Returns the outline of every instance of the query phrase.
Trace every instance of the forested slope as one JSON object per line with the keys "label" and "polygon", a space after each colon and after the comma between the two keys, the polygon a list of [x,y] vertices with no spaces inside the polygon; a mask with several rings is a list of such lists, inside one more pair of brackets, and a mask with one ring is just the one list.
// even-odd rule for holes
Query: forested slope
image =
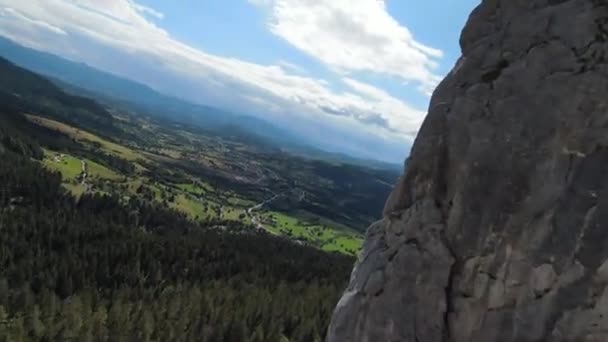
{"label": "forested slope", "polygon": [[350,257],[327,253],[254,231],[237,222],[210,220],[195,222],[175,211],[133,198],[127,201],[123,198],[84,194],[77,200],[61,187],[61,175],[44,170],[38,160],[42,155],[40,143],[77,144],[56,132],[42,129],[23,118],[17,107],[4,105],[0,109],[0,242],[0,341],[318,341],[323,338],[331,312],[346,281],[352,261]]}

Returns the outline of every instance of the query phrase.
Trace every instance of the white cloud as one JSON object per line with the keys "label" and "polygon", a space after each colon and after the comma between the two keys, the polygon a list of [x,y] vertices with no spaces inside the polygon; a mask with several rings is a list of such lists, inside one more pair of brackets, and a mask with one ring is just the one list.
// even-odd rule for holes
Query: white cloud
{"label": "white cloud", "polygon": [[[403,132],[411,136],[415,135],[423,120],[425,112],[417,110],[389,94],[384,90],[365,83],[360,82],[356,80],[348,78],[343,78],[342,81],[355,91],[367,98],[368,112],[377,112],[387,123],[388,128],[395,130],[393,131]],[[359,105],[364,106],[365,102]]]}
{"label": "white cloud", "polygon": [[138,11],[145,14],[150,15],[157,18],[158,19],[162,19],[164,18],[164,14],[152,8],[142,5],[136,3],[132,1],[132,6]]}
{"label": "white cloud", "polygon": [[50,24],[44,21],[33,19],[11,8],[0,8],[0,17],[12,17],[23,22],[27,25],[31,25],[47,30],[56,34],[67,35],[65,31],[60,28]]}
{"label": "white cloud", "polygon": [[[0,34],[41,49],[76,60],[140,81],[158,89],[197,101],[212,99],[236,106],[237,98],[242,99],[241,108],[273,117],[277,121],[283,120],[287,123],[306,122],[330,129],[340,130],[348,136],[360,135],[373,136],[374,140],[402,144],[411,141],[425,113],[415,109],[382,90],[346,76],[343,81],[351,90],[342,92],[332,89],[328,81],[307,75],[301,68],[286,61],[280,61],[275,65],[263,65],[232,58],[219,57],[194,48],[178,41],[143,15],[152,15],[161,19],[163,15],[150,8],[145,8],[131,0],[38,0],[24,1],[0,0]],[[418,46],[418,54],[411,53],[414,61],[417,57],[430,68],[430,55],[439,55],[438,51]],[[417,70],[421,75],[408,78],[430,86],[433,76],[422,67]],[[412,40],[408,44],[415,47],[417,43]],[[390,50],[391,42],[382,48]],[[395,57],[395,62],[405,57]],[[417,69],[406,65],[405,69]],[[255,0],[262,3],[270,0]],[[342,65],[345,70],[350,65]],[[365,57],[360,55],[354,59]]]}
{"label": "white cloud", "polygon": [[305,69],[299,66],[292,63],[288,62],[284,60],[280,60],[276,63],[280,66],[289,71],[296,72],[294,73],[306,74],[307,72]]}
{"label": "white cloud", "polygon": [[[156,26],[151,23],[143,16],[140,14],[147,14],[159,18],[164,18],[163,14],[149,7],[139,4],[132,0],[47,0],[48,4],[47,8],[54,7],[63,3],[75,5],[94,13],[103,14],[108,17],[126,24],[142,27],[153,28]],[[34,0],[33,3],[41,2],[39,0]]]}
{"label": "white cloud", "polygon": [[413,81],[419,83],[419,89],[429,95],[441,78],[433,72],[437,65],[437,59],[443,56],[442,51],[427,46],[415,40],[410,31],[390,16],[383,1],[371,0],[250,0],[251,3],[269,9],[269,27],[271,31],[297,48],[316,58],[323,63],[339,72],[346,73],[365,71],[398,77],[404,81]]}

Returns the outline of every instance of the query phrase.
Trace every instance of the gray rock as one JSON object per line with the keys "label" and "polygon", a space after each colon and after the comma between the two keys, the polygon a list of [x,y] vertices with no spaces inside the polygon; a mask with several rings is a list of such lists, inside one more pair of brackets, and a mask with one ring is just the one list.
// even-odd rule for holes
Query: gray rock
{"label": "gray rock", "polygon": [[608,1],[599,0],[483,0],[471,15],[461,35],[462,57],[436,90],[407,164],[407,168],[385,205],[384,218],[370,228],[361,258],[357,262],[346,292],[336,308],[328,332],[327,342],[357,341],[451,342],[608,341],[608,124]]}
{"label": "gray rock", "polygon": [[608,283],[608,260],[607,260],[602,263],[602,264],[598,269],[596,273],[596,274],[598,278],[601,282]]}
{"label": "gray rock", "polygon": [[555,282],[557,277],[552,265],[548,264],[544,264],[532,270],[532,274],[531,285],[535,296],[539,297],[550,291],[550,290]]}

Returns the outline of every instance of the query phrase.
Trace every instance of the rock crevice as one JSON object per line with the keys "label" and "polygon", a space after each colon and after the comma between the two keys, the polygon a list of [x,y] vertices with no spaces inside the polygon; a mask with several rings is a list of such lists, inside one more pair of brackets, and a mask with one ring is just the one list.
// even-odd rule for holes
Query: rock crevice
{"label": "rock crevice", "polygon": [[608,341],[608,228],[608,22],[608,2],[597,0],[483,0],[470,16],[460,39],[463,55],[434,92],[428,114],[413,147],[405,172],[385,204],[384,217],[369,228],[363,252],[353,271],[348,288],[337,307],[328,332],[328,341],[507,342],[547,341]]}

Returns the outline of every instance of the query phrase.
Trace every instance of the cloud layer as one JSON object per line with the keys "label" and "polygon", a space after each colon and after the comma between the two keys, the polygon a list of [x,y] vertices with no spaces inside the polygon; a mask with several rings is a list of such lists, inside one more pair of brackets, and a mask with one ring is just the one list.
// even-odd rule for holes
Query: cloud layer
{"label": "cloud layer", "polygon": [[436,59],[442,57],[443,53],[439,50],[424,45],[416,41],[410,31],[390,16],[383,1],[375,0],[304,0],[249,0],[254,4],[267,8],[270,12],[269,27],[271,31],[297,48],[316,58],[323,63],[339,72],[347,72],[368,71],[397,77],[406,82],[417,82],[423,92],[430,93],[441,78],[432,71],[437,67]]}
{"label": "cloud layer", "polygon": [[381,4],[375,0],[346,1],[280,0],[254,0],[257,4],[272,11],[269,24],[273,32],[343,75],[339,84],[330,85],[328,81],[310,76],[299,66],[283,60],[275,65],[262,65],[234,58],[219,57],[181,43],[149,19],[161,20],[164,14],[130,0],[38,0],[24,1],[0,0],[0,34],[29,46],[77,60],[145,83],[157,89],[195,101],[241,109],[287,124],[299,123],[309,126],[309,130],[332,130],[341,135],[344,149],[370,149],[360,144],[393,144],[387,151],[403,149],[400,158],[405,155],[406,146],[420,126],[425,112],[410,106],[381,89],[357,80],[353,73],[364,71],[398,77],[404,81],[417,82],[422,90],[429,92],[439,79],[432,71],[435,65],[433,59],[441,56],[441,52],[416,42],[408,30],[391,18]]}

